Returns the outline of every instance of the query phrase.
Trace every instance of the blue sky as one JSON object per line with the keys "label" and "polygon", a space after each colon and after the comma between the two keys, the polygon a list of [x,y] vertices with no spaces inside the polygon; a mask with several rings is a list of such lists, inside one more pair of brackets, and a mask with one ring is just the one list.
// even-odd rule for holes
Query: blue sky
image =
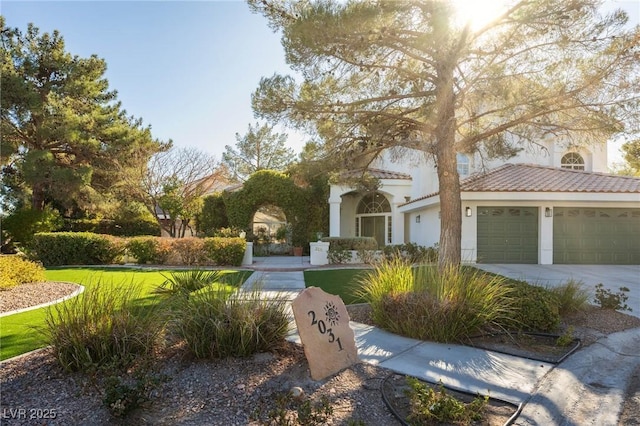
{"label": "blue sky", "polygon": [[[0,11],[8,26],[23,29],[32,21],[43,33],[58,29],[65,40],[67,52],[84,57],[95,54],[107,61],[108,69],[106,75],[112,89],[118,90],[118,97],[129,114],[143,118],[144,122],[151,125],[154,136],[163,140],[172,139],[177,146],[198,148],[220,158],[225,145],[236,145],[235,133],[246,134],[248,124],[256,122],[251,109],[250,98],[261,77],[277,73],[292,74],[285,62],[279,35],[269,30],[265,17],[251,13],[246,3],[239,0],[217,1],[58,1],[2,0]],[[636,0],[609,0],[610,5],[623,8],[631,14],[633,23],[639,23],[640,2]],[[290,131],[289,145],[298,153],[302,147],[304,138]],[[611,145],[608,158],[615,161],[619,145]]]}

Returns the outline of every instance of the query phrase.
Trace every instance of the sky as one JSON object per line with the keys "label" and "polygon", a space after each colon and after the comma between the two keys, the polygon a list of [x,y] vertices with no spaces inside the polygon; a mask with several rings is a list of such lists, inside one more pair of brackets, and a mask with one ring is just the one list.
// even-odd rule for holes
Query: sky
{"label": "sky", "polygon": [[[265,17],[251,12],[246,2],[238,0],[218,1],[63,1],[1,0],[0,13],[5,17],[7,26],[24,30],[31,21],[43,32],[58,30],[65,40],[66,51],[84,58],[94,54],[106,61],[108,68],[106,74],[111,89],[118,91],[118,98],[128,113],[150,125],[154,136],[161,140],[173,139],[175,146],[196,148],[220,159],[226,145],[236,145],[236,132],[244,136],[250,123],[256,123],[251,106],[251,95],[258,86],[260,79],[275,74],[292,74],[286,63],[279,35],[269,29]],[[608,0],[607,4],[628,10],[633,23],[639,23],[640,0]],[[288,145],[296,152],[300,152],[305,140],[304,136],[283,128],[277,128],[281,132],[289,133]],[[620,161],[619,144],[610,144],[609,162]]]}

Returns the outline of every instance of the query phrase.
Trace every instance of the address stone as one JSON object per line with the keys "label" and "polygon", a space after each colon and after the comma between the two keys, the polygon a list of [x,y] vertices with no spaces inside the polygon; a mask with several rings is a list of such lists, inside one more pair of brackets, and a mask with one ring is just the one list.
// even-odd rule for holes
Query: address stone
{"label": "address stone", "polygon": [[342,299],[338,296],[329,294],[316,287],[310,287],[301,292],[291,304],[299,334],[309,366],[312,380],[320,380],[338,372],[358,362],[357,350],[354,333],[349,324],[349,316]]}

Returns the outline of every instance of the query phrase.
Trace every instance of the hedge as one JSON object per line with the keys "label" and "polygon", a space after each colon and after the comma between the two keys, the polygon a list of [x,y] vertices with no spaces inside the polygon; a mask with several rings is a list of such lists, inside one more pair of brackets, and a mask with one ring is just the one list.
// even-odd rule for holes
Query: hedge
{"label": "hedge", "polygon": [[213,264],[221,266],[241,266],[246,247],[246,241],[242,238],[237,237],[229,238],[213,237],[204,239],[192,237],[186,238],[163,238],[150,236],[126,238],[120,238],[101,234],[60,232],[58,233],[39,233],[35,235],[32,247],[32,254],[36,257],[46,266],[111,264],[122,260],[124,254],[130,255],[140,264],[167,264],[171,260],[175,260],[173,264],[194,265]]}
{"label": "hedge", "polygon": [[30,245],[31,250],[45,267],[67,265],[88,265],[111,264],[124,253],[125,243],[123,239],[107,235],[88,233],[59,232],[59,233],[36,233]]}
{"label": "hedge", "polygon": [[378,245],[377,240],[373,237],[323,237],[321,241],[330,243],[329,250],[378,250]]}
{"label": "hedge", "polygon": [[107,234],[117,236],[160,236],[160,227],[155,220],[139,219],[120,221],[104,219],[64,219],[63,231],[72,232],[88,232],[102,234]]}

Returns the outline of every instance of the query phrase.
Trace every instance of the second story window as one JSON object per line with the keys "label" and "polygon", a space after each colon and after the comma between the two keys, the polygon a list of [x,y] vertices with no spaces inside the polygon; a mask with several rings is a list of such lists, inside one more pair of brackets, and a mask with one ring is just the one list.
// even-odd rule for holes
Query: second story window
{"label": "second story window", "polygon": [[561,160],[561,167],[563,168],[575,170],[585,170],[584,160],[580,154],[573,152],[571,152],[564,155]]}
{"label": "second story window", "polygon": [[467,155],[458,153],[456,157],[457,161],[457,171],[460,177],[465,177],[469,175],[470,173],[470,161],[468,156]]}

